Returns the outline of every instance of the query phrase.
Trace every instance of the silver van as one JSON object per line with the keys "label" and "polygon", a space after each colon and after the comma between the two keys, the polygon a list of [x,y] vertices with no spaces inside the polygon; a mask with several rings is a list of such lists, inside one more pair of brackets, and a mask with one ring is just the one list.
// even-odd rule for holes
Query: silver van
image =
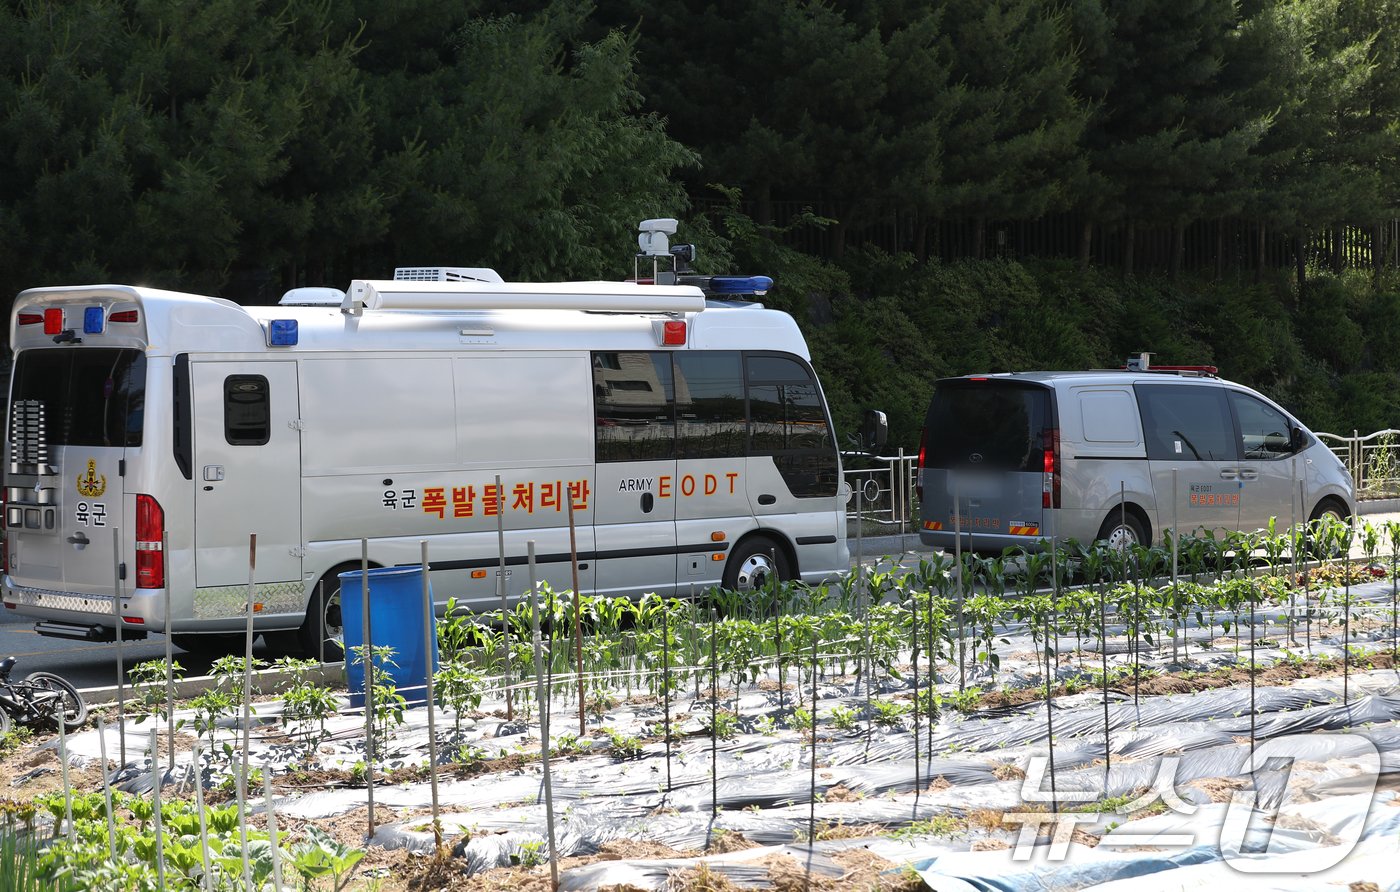
{"label": "silver van", "polygon": [[1249,388],[1218,378],[1213,367],[1151,367],[1144,355],[1123,370],[1006,373],[947,378],[937,382],[929,407],[919,454],[918,482],[921,507],[921,539],[927,545],[952,549],[960,536],[961,548],[985,553],[1034,544],[1051,536],[1116,543],[1160,541],[1165,530],[1257,530],[1276,517],[1279,526],[1327,515],[1348,519],[1356,509],[1353,482],[1341,461],[1305,427],[1276,404]]}

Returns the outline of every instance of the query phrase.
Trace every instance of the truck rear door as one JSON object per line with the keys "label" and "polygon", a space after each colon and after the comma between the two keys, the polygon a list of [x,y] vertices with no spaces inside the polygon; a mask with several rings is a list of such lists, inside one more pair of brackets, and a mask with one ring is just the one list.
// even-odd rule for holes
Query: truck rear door
{"label": "truck rear door", "polygon": [[946,379],[937,383],[926,419],[922,514],[924,532],[943,533],[948,548],[953,545],[951,532],[961,529],[963,548],[998,551],[1005,547],[1034,541],[1042,535],[1046,437],[1055,427],[1051,389],[1041,383],[990,377]]}
{"label": "truck rear door", "polygon": [[[130,348],[64,346],[22,350],[13,370],[10,412],[7,527],[12,577],[18,584],[76,595],[70,602],[41,604],[73,610],[109,611],[115,564],[113,530],[124,525],[123,460],[129,450],[141,447],[147,365],[144,351]],[[83,601],[82,596],[100,594],[105,604]]]}

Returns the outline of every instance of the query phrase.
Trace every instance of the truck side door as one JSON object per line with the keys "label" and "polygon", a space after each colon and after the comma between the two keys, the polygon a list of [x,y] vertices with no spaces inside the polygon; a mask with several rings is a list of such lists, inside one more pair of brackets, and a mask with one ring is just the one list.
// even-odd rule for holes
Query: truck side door
{"label": "truck side door", "polygon": [[190,362],[195,495],[194,530],[196,586],[200,589],[246,586],[249,576],[249,535],[257,535],[255,580],[259,583],[295,583],[279,595],[265,596],[267,614],[302,610],[301,470],[297,365],[294,361]]}

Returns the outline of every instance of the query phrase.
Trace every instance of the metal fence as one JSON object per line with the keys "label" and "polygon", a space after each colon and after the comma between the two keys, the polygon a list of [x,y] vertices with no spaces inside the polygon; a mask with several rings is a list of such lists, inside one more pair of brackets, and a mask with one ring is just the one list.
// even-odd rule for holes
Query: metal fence
{"label": "metal fence", "polygon": [[847,504],[848,528],[863,519],[866,531],[893,534],[918,530],[918,506],[916,493],[917,473],[917,455],[907,455],[901,447],[893,456],[873,456],[860,453],[842,453],[843,475],[852,492]]}
{"label": "metal fence", "polygon": [[1386,429],[1362,436],[1355,429],[1350,437],[1320,431],[1317,435],[1343,462],[1352,478],[1358,501],[1400,497],[1400,430]]}
{"label": "metal fence", "polygon": [[[847,524],[853,531],[858,520],[863,520],[866,532],[897,533],[918,532],[917,455],[906,454],[901,447],[895,455],[873,456],[857,453],[843,453],[844,477],[853,490],[847,505]],[[1316,434],[1343,462],[1352,478],[1358,500],[1400,498],[1400,429],[1387,429],[1364,435],[1355,430],[1351,437],[1323,432]]]}

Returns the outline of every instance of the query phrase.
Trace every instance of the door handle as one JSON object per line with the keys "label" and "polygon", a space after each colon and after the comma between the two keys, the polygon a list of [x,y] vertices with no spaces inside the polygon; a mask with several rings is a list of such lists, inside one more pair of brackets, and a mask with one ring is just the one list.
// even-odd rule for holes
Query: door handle
{"label": "door handle", "polygon": [[1220,478],[1227,480],[1233,480],[1237,479],[1238,468],[1222,468],[1219,473]]}
{"label": "door handle", "polygon": [[80,550],[90,543],[89,539],[81,530],[73,535],[66,538],[67,542],[74,545]]}
{"label": "door handle", "polygon": [[776,504],[776,496],[769,494],[760,494],[757,498],[758,504],[766,506]]}
{"label": "door handle", "polygon": [[1258,478],[1258,473],[1256,470],[1243,468],[1239,470],[1239,479],[1244,480],[1254,480]]}
{"label": "door handle", "polygon": [[206,465],[203,469],[203,480],[206,482],[215,482],[224,480],[224,467],[221,465]]}

